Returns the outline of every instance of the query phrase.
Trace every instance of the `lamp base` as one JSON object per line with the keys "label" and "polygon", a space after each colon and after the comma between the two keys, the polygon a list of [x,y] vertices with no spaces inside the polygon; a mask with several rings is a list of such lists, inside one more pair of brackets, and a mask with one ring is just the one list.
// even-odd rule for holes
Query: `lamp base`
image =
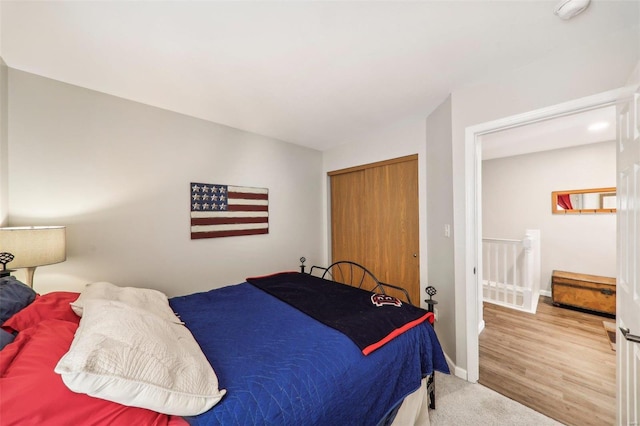
{"label": "lamp base", "polygon": [[26,283],[29,287],[33,288],[33,279],[36,267],[26,267]]}

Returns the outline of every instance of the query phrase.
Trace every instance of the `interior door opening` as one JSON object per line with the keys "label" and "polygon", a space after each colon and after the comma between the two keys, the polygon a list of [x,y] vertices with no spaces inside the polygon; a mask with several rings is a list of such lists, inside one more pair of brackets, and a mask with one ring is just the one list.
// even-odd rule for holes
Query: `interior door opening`
{"label": "interior door opening", "polygon": [[481,137],[488,134],[533,123],[603,107],[614,105],[626,90],[618,89],[537,110],[473,126],[466,129],[465,138],[465,197],[467,201],[465,207],[465,236],[464,253],[462,269],[464,273],[460,279],[456,279],[456,285],[465,296],[466,316],[464,327],[464,338],[466,342],[467,368],[466,372],[467,380],[471,382],[477,382],[479,377],[479,349],[478,334],[481,318],[481,302],[479,278],[482,274],[481,266],[482,214],[480,210],[481,204],[481,175],[482,168]]}
{"label": "interior door opening", "polygon": [[[601,318],[596,314],[570,312],[550,304],[549,263],[564,265],[566,269],[592,274],[602,267],[607,276],[616,276],[616,226],[615,213],[605,218],[592,216],[558,218],[551,215],[550,194],[559,182],[578,181],[582,179],[605,179],[606,186],[616,182],[616,114],[613,105],[569,115],[557,117],[480,137],[481,157],[478,174],[483,179],[477,197],[484,237],[492,237],[492,246],[504,241],[500,254],[490,253],[491,262],[484,262],[483,274],[489,275],[504,267],[502,281],[493,280],[493,288],[485,283],[484,289],[503,297],[484,307],[487,314],[480,317],[482,322],[487,324],[481,336],[479,356],[479,383],[559,421],[579,420],[580,409],[569,419],[557,400],[542,393],[533,399],[539,385],[553,389],[556,385],[568,394],[575,394],[575,400],[566,403],[587,407],[590,391],[610,408],[580,420],[581,424],[609,424],[615,422],[615,354],[608,345]],[[547,248],[540,286],[546,289],[542,295],[522,293],[531,297],[543,297],[537,316],[517,310],[522,306],[507,308],[510,295],[517,300],[515,286],[515,269],[507,274],[508,265],[500,264],[507,260],[507,253],[516,250],[516,238],[525,233],[525,227],[538,223]],[[582,362],[593,364],[593,370],[598,372],[598,380],[591,379],[583,382],[573,375],[575,380],[564,383],[562,378],[572,370],[571,358],[556,350],[562,343],[569,347],[597,347],[598,351],[584,350]],[[592,250],[595,261],[588,260],[586,248],[565,256],[560,246],[578,244],[580,238],[599,240],[602,253]],[[535,348],[542,353],[555,351],[557,362],[543,358],[533,361],[529,355]],[[537,372],[538,380],[530,384],[521,382],[521,371]],[[590,124],[608,122],[607,131],[583,133]],[[583,339],[571,341],[571,329],[589,328]],[[569,221],[591,222],[590,232],[581,231]],[[483,313],[481,284],[478,312]],[[550,260],[548,252],[555,249],[558,253]],[[483,254],[480,248],[477,255],[482,263]]]}

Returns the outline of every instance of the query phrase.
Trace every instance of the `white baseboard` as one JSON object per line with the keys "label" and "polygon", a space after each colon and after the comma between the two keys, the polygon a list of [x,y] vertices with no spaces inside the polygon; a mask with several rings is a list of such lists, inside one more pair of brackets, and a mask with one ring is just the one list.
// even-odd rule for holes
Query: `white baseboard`
{"label": "white baseboard", "polygon": [[478,334],[481,334],[485,327],[485,321],[483,320],[481,320],[478,327]]}
{"label": "white baseboard", "polygon": [[467,380],[468,375],[466,369],[461,368],[455,365],[451,359],[447,354],[443,352],[447,363],[451,372],[457,377],[458,377],[464,380]]}
{"label": "white baseboard", "polygon": [[454,368],[454,375],[464,380],[468,380],[468,377],[467,370],[456,366]]}
{"label": "white baseboard", "polygon": [[549,290],[541,290],[540,289],[539,294],[547,297],[552,297],[552,292]]}

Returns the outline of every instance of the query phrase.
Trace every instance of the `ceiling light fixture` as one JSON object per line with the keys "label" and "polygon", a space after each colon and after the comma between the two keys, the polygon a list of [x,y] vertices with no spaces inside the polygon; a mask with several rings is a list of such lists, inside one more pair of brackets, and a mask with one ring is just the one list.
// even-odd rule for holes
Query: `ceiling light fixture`
{"label": "ceiling light fixture", "polygon": [[568,20],[579,14],[585,10],[590,4],[590,0],[563,0],[555,7],[554,14],[560,18],[564,20]]}
{"label": "ceiling light fixture", "polygon": [[592,132],[595,132],[603,130],[609,127],[610,123],[605,121],[599,121],[601,122],[596,122],[590,125],[589,125],[587,129]]}

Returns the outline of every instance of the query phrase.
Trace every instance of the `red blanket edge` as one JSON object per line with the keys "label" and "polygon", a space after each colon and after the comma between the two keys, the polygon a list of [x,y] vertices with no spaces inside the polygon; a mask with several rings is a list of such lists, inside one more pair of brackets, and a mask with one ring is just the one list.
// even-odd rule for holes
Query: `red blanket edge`
{"label": "red blanket edge", "polygon": [[396,329],[390,333],[385,337],[379,341],[368,346],[363,349],[362,352],[365,356],[368,355],[401,334],[410,329],[422,323],[426,320],[429,320],[430,323],[433,323],[434,314],[428,311],[425,315],[413,321],[406,324],[402,327]]}

